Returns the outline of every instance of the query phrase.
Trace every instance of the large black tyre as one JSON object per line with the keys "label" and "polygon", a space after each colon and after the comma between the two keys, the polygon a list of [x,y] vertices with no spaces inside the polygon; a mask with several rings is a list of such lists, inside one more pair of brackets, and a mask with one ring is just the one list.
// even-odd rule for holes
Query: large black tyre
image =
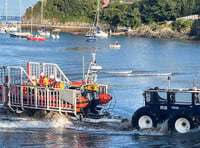
{"label": "large black tyre", "polygon": [[195,116],[195,114],[189,109],[184,109],[180,110],[172,114],[173,115],[169,117],[168,124],[168,129],[170,133],[178,132],[179,133],[186,133],[190,131],[190,130],[195,128],[195,121],[193,121],[193,119]]}
{"label": "large black tyre", "polygon": [[132,127],[138,129],[138,130],[143,129],[147,129],[152,128],[157,126],[157,123],[155,114],[152,113],[149,108],[145,107],[141,107],[143,108],[138,109],[134,114],[132,117]]}

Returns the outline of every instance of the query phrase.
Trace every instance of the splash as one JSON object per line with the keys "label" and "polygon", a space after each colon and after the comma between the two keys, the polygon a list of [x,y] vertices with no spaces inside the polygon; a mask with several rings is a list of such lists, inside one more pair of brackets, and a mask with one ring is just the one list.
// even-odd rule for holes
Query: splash
{"label": "splash", "polygon": [[44,114],[45,113],[41,111],[37,111],[33,116],[30,116],[26,114],[17,115],[13,113],[7,112],[6,114],[5,112],[1,113],[0,122],[0,128],[65,128],[73,125],[71,121],[64,115],[55,112],[51,112]]}
{"label": "splash", "polygon": [[166,121],[162,122],[164,123],[158,124],[157,128],[145,129],[139,130],[139,131],[135,129],[133,130],[133,134],[144,135],[153,135],[153,136],[168,135],[169,134],[167,122],[169,121],[167,119]]}

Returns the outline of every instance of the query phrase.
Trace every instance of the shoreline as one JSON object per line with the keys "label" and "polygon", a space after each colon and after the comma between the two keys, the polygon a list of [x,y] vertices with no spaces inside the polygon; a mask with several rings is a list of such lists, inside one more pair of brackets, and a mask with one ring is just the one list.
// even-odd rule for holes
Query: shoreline
{"label": "shoreline", "polygon": [[[150,38],[165,39],[169,39],[186,40],[200,40],[200,36],[191,36],[188,31],[182,32],[173,31],[171,28],[167,27],[161,28],[162,29],[153,30],[148,26],[143,26],[136,28],[126,31],[128,30],[118,30],[114,32],[108,32],[110,36],[122,36],[139,37]],[[81,34],[85,34],[86,32],[90,30],[90,27],[86,26],[64,25],[58,25],[54,24],[50,25],[40,24],[32,24],[32,29],[35,30],[42,28],[44,28],[50,31],[57,29],[61,31],[59,32],[65,32],[69,33],[73,31],[75,31]],[[31,24],[16,24],[19,29],[20,27],[20,25],[23,30],[31,30]]]}

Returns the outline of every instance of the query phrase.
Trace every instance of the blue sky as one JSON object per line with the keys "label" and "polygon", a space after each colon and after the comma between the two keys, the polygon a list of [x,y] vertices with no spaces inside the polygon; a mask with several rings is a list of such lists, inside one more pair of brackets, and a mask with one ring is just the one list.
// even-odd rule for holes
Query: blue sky
{"label": "blue sky", "polygon": [[[20,0],[7,0],[7,10],[8,16],[19,16],[20,14]],[[22,15],[25,13],[26,9],[27,8],[35,4],[36,4],[37,1],[40,1],[38,0],[21,0],[21,11]],[[6,0],[0,0],[0,16],[5,15],[5,4]]]}

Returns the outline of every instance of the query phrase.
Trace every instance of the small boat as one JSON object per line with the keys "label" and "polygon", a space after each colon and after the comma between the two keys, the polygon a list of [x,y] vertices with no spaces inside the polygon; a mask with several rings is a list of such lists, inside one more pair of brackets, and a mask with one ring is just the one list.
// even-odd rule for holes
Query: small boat
{"label": "small boat", "polygon": [[85,37],[95,37],[95,33],[92,31],[88,31],[87,33],[86,31]]}
{"label": "small boat", "polygon": [[46,37],[50,37],[50,32],[46,30],[43,28],[42,28],[38,30],[37,31],[40,36]]}
{"label": "small boat", "polygon": [[117,40],[114,44],[110,44],[109,46],[110,48],[114,48],[118,49],[122,47],[121,46],[118,42]]}
{"label": "small boat", "polygon": [[117,44],[119,45],[111,44],[109,46],[110,48],[114,48],[118,49],[121,48],[121,45]]}
{"label": "small boat", "polygon": [[20,32],[16,31],[18,32],[10,32],[10,37],[17,38],[26,38],[32,35],[31,34],[30,32]]}
{"label": "small boat", "polygon": [[71,34],[73,34],[77,35],[79,33],[75,31],[72,31]]}
{"label": "small boat", "polygon": [[60,38],[59,33],[57,30],[53,30],[51,34],[51,37],[54,39],[59,39]]}
{"label": "small boat", "polygon": [[7,28],[7,32],[16,31],[18,30],[17,26],[13,24],[9,24]]}
{"label": "small boat", "polygon": [[96,37],[94,32],[90,31],[86,33],[85,38],[86,36],[86,41],[89,42],[95,42],[96,41]]}
{"label": "small boat", "polygon": [[27,40],[38,41],[46,41],[46,38],[39,35],[37,35],[28,37],[27,36]]}
{"label": "small boat", "polygon": [[1,27],[0,29],[0,33],[7,33],[7,27]]}
{"label": "small boat", "polygon": [[95,42],[96,41],[96,37],[87,37],[86,42]]}

